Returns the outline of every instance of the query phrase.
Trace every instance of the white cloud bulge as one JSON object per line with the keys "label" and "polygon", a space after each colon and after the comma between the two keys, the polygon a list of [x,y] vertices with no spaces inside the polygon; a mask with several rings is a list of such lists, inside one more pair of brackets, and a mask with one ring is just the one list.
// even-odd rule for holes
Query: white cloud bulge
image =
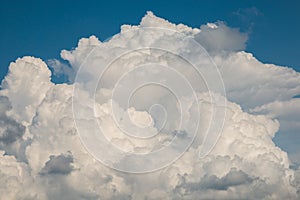
{"label": "white cloud bulge", "polygon": [[[244,51],[248,36],[237,29],[230,28],[224,22],[209,23],[198,28],[191,28],[182,24],[175,25],[148,12],[138,26],[122,25],[121,33],[102,43],[94,36],[81,39],[74,50],[62,50],[61,56],[69,65],[53,59],[46,63],[40,59],[28,56],[21,58],[10,64],[8,73],[3,81],[0,98],[0,199],[218,199],[298,199],[300,190],[299,169],[291,167],[291,162],[300,162],[299,152],[292,152],[292,157],[276,145],[272,140],[280,128],[280,134],[299,134],[299,99],[294,97],[300,94],[300,74],[287,67],[261,63],[251,54]],[[56,75],[63,75],[69,78],[69,83],[57,84],[51,82],[51,67]],[[199,48],[192,41],[198,42],[203,48]]]}

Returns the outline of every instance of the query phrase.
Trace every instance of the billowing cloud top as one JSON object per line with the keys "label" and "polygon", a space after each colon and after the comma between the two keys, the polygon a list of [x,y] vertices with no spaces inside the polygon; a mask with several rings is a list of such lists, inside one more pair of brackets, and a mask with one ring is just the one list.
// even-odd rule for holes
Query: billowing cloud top
{"label": "billowing cloud top", "polygon": [[[182,24],[175,25],[148,12],[138,26],[123,25],[119,34],[104,42],[99,41],[95,36],[81,39],[74,51],[63,50],[60,55],[69,65],[54,59],[48,62],[56,76],[63,75],[69,78],[68,83],[58,84],[51,82],[51,73],[46,63],[40,59],[26,56],[17,60],[9,66],[9,72],[3,81],[0,97],[0,199],[299,199],[299,170],[291,168],[288,154],[275,145],[272,139],[278,131],[292,133],[300,130],[297,120],[289,120],[299,118],[299,98],[292,98],[300,94],[300,74],[289,68],[261,63],[251,54],[244,51],[248,36],[237,29],[232,29],[222,22],[209,23],[198,28],[191,28]],[[300,161],[295,157],[294,162]]]}

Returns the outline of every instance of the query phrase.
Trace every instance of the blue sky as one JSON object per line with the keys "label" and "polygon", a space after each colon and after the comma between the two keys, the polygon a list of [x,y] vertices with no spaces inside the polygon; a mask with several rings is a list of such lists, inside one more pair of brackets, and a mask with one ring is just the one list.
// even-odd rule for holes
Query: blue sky
{"label": "blue sky", "polygon": [[157,15],[176,23],[183,23],[193,27],[197,27],[208,22],[225,21],[229,26],[241,28],[242,31],[250,33],[247,50],[255,55],[261,61],[279,65],[290,66],[300,72],[300,55],[299,51],[300,41],[300,27],[298,19],[300,18],[300,1],[241,1],[235,0],[229,1],[215,0],[211,1],[189,0],[184,0],[163,1],[159,0],[107,1],[39,1],[31,0],[27,1],[3,0],[0,4],[0,79],[5,76],[9,63],[25,55],[32,55],[46,60],[50,58],[58,58],[61,50],[74,48],[80,38],[95,35],[103,40],[117,33],[121,24],[137,24],[149,9]]}

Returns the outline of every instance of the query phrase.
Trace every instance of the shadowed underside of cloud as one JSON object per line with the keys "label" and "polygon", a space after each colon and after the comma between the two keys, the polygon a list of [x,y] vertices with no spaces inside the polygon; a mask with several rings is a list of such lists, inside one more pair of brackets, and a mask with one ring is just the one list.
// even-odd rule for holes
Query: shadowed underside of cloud
{"label": "shadowed underside of cloud", "polygon": [[[205,24],[199,28],[191,28],[181,24],[176,25],[157,17],[149,11],[138,26],[123,25],[120,34],[105,42],[101,42],[94,36],[81,39],[74,50],[61,52],[61,57],[70,64],[66,65],[57,60],[52,60],[48,63],[54,70],[55,75],[62,75],[69,78],[69,83],[57,84],[51,82],[51,73],[46,63],[37,58],[23,57],[10,65],[8,74],[2,83],[0,94],[0,191],[1,199],[299,199],[299,169],[291,169],[288,155],[271,141],[280,127],[281,134],[299,133],[297,106],[300,102],[293,96],[300,95],[300,74],[289,68],[261,63],[251,54],[244,51],[247,39],[247,35],[229,27],[222,22]],[[167,90],[149,87],[132,97],[133,107],[127,108],[121,100],[113,104],[114,81],[132,65],[142,65],[153,59],[157,65],[167,65],[180,70],[183,63],[174,62],[172,55],[156,50],[141,51],[123,57],[117,60],[99,81],[100,87],[95,89],[93,97],[83,89],[94,83],[98,68],[90,57],[104,61],[109,60],[125,49],[134,49],[141,45],[166,44],[177,55],[184,55],[191,60],[201,56],[202,71],[209,75],[212,68],[208,63],[212,60],[217,66],[225,85],[226,97],[218,93],[223,89],[213,83],[210,91],[203,90],[193,75],[193,71],[186,70],[184,74],[191,83],[197,86],[196,100],[184,93],[178,98],[187,104],[184,114],[187,118],[180,130],[177,126],[177,117],[176,106],[170,107],[174,97]],[[109,141],[127,152],[146,153],[168,145],[176,134],[179,142],[191,137],[191,121],[196,114],[195,104],[199,104],[201,111],[200,125],[194,141],[179,159],[158,171],[142,174],[124,173],[111,169],[95,159],[82,144],[75,125],[81,125],[88,133],[93,131],[90,127],[89,113],[94,113]],[[226,110],[226,116],[215,116],[214,120],[224,117],[224,125],[218,141],[208,155],[200,159],[199,154],[205,140],[204,133],[210,123],[210,118],[214,112],[212,108]],[[142,169],[152,165],[151,161],[135,163],[130,157],[120,157],[116,156],[111,159],[122,167],[135,165]],[[77,113],[77,120],[75,124],[72,105],[74,87],[78,82],[82,108]],[[210,54],[212,58],[203,57],[181,38],[191,38],[200,43]],[[135,139],[130,140],[120,129],[127,129],[131,133],[139,132],[140,128],[147,125],[143,134],[150,136],[148,141]],[[121,93],[141,80],[147,79],[152,73],[137,72],[139,78],[123,82]],[[160,123],[165,113],[154,107],[146,110],[153,101],[164,105],[169,118],[165,123]],[[172,34],[151,33],[150,27],[172,30]],[[167,159],[167,155],[176,154],[179,150],[171,146],[169,152],[162,152],[159,159]],[[139,124],[138,128],[125,126],[129,119]],[[87,77],[79,82],[75,79],[78,71]],[[152,137],[152,132],[159,129],[164,125],[159,136]],[[213,77],[206,76],[207,82],[214,83]],[[105,154],[114,155],[111,149],[106,149]],[[83,65],[91,66],[86,70],[79,67]],[[118,127],[116,121],[125,125]],[[134,34],[126,34],[135,29]],[[212,96],[216,102],[211,101]]]}
{"label": "shadowed underside of cloud", "polygon": [[181,185],[180,186],[192,191],[203,190],[203,189],[220,190],[228,190],[229,187],[233,187],[250,183],[254,180],[247,175],[249,174],[247,174],[242,171],[237,171],[233,169],[231,169],[224,177],[218,178],[218,177],[214,175],[208,176],[204,176],[202,180],[198,183],[188,183],[185,186]]}
{"label": "shadowed underside of cloud", "polygon": [[44,167],[41,171],[41,174],[69,174],[73,169],[71,163],[73,163],[73,157],[70,155],[64,156],[66,155],[63,155],[55,156],[51,155],[49,161],[46,162]]}

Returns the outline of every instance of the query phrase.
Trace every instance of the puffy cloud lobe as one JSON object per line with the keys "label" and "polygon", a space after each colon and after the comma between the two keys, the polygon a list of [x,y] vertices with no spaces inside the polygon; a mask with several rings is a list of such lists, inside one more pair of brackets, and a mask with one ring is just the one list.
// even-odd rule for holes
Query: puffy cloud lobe
{"label": "puffy cloud lobe", "polygon": [[29,167],[25,163],[21,162],[17,162],[14,156],[3,155],[6,153],[0,150],[0,164],[1,168],[0,173],[0,185],[1,199],[38,199],[36,192],[38,190],[38,186],[34,185],[33,180],[35,180],[31,176]]}
{"label": "puffy cloud lobe", "polygon": [[236,102],[246,109],[254,108],[277,100],[284,101],[289,100],[300,93],[300,75],[291,68],[277,66],[270,64],[264,64],[260,62],[251,54],[241,51],[243,52],[232,53],[228,55],[217,55],[213,57],[216,63],[220,68],[226,89],[226,94],[229,100]]}
{"label": "puffy cloud lobe", "polygon": [[[73,84],[53,84],[50,80],[50,71],[44,62],[39,59],[31,57],[24,57],[11,64],[9,73],[2,84],[0,110],[1,142],[0,177],[1,199],[176,199],[297,199],[299,188],[299,171],[290,169],[288,155],[275,145],[272,139],[279,128],[279,122],[271,117],[286,116],[288,120],[290,116],[283,111],[287,103],[282,103],[282,107],[271,101],[286,101],[299,93],[299,74],[289,69],[272,65],[262,64],[249,54],[244,52],[235,52],[244,48],[246,36],[222,24],[209,24],[198,29],[193,29],[183,25],[175,25],[148,12],[139,26],[123,26],[122,31],[154,26],[164,28],[173,29],[181,33],[198,38],[209,51],[215,51],[213,58],[220,68],[228,94],[228,101],[225,108],[223,104],[212,105],[209,93],[198,93],[202,115],[199,133],[192,146],[173,164],[156,172],[145,174],[127,174],[112,170],[93,158],[83,146],[77,133],[73,118],[72,102]],[[71,71],[64,71],[64,65],[56,69],[58,73],[64,73],[72,80],[87,55],[97,46],[96,55],[104,59],[114,55],[121,48],[131,44],[133,49],[136,41],[147,43],[168,41],[172,43],[175,51],[180,52],[183,46],[175,35],[162,36],[158,34],[151,37],[141,30],[140,35],[134,35],[133,38],[115,37],[103,43],[93,36],[87,39],[81,39],[76,49],[71,51],[62,51],[61,56],[70,63]],[[183,139],[190,134],[188,130],[163,130],[160,137],[144,143],[136,141],[128,141],[112,121],[111,88],[103,87],[97,92],[96,117],[102,121],[107,135],[116,144],[123,145],[130,150],[144,150],[169,141],[171,136],[176,133]],[[222,134],[215,147],[208,156],[201,159],[197,158],[202,146],[203,136],[202,132],[208,124],[212,106],[227,110]],[[132,108],[127,110],[120,106],[119,113],[129,113],[140,125],[150,124],[150,128],[156,128],[155,117],[153,113]],[[83,124],[89,124],[89,119],[85,119],[86,113],[93,111],[93,102],[83,90],[81,97],[85,101],[84,109],[80,110]],[[160,91],[149,90],[148,100],[157,99],[164,93]],[[187,96],[182,96],[186,101],[190,101],[190,108],[185,110],[192,118],[194,102]],[[108,87],[117,72],[111,71],[103,85]],[[119,64],[136,62],[133,56],[121,60]],[[122,165],[130,165],[129,159],[115,158]],[[257,107],[254,111],[261,115],[253,115],[242,110]],[[218,39],[220,47],[209,37],[208,32]],[[198,55],[190,49],[185,49],[186,53],[191,50],[190,57]],[[150,163],[139,163],[140,168]],[[210,95],[217,96],[216,91],[211,91]],[[292,101],[291,111],[297,100]],[[218,97],[221,103],[223,97]],[[111,153],[108,148],[106,154]],[[223,53],[222,49],[229,52]],[[237,42],[232,38],[238,38]],[[270,118],[269,113],[273,114]]]}
{"label": "puffy cloud lobe", "polygon": [[248,37],[246,33],[242,33],[237,29],[230,28],[227,26],[222,22],[217,22],[219,23],[209,23],[206,25],[202,25],[200,28],[201,31],[197,34],[195,35],[195,39],[208,51],[211,53],[215,53],[217,51],[240,51],[245,49]]}
{"label": "puffy cloud lobe", "polygon": [[280,120],[281,127],[285,130],[297,132],[300,128],[300,125],[297,123],[300,116],[300,109],[299,107],[300,103],[300,99],[298,98],[294,98],[287,101],[276,101],[266,104],[257,107],[251,110],[252,113],[257,113],[261,114],[268,115],[273,118],[276,118]]}
{"label": "puffy cloud lobe", "polygon": [[5,78],[2,83],[2,89],[0,94],[7,97],[9,99],[12,109],[6,114],[14,118],[19,122],[24,124],[28,123],[30,124],[33,117],[34,117],[36,109],[43,99],[49,88],[54,84],[50,82],[50,77],[51,73],[47,66],[41,59],[37,59],[32,57],[27,56],[17,60],[15,63],[11,63],[9,67],[9,74]]}
{"label": "puffy cloud lobe", "polygon": [[270,116],[271,118],[278,119],[280,123],[280,132],[275,139],[276,139],[277,143],[281,145],[284,149],[288,151],[290,158],[293,164],[300,165],[300,158],[299,137],[300,123],[299,125],[300,113],[300,107],[299,109],[300,102],[300,98],[295,98],[285,101],[277,101],[259,106],[251,110],[252,113],[258,114],[262,114]]}

